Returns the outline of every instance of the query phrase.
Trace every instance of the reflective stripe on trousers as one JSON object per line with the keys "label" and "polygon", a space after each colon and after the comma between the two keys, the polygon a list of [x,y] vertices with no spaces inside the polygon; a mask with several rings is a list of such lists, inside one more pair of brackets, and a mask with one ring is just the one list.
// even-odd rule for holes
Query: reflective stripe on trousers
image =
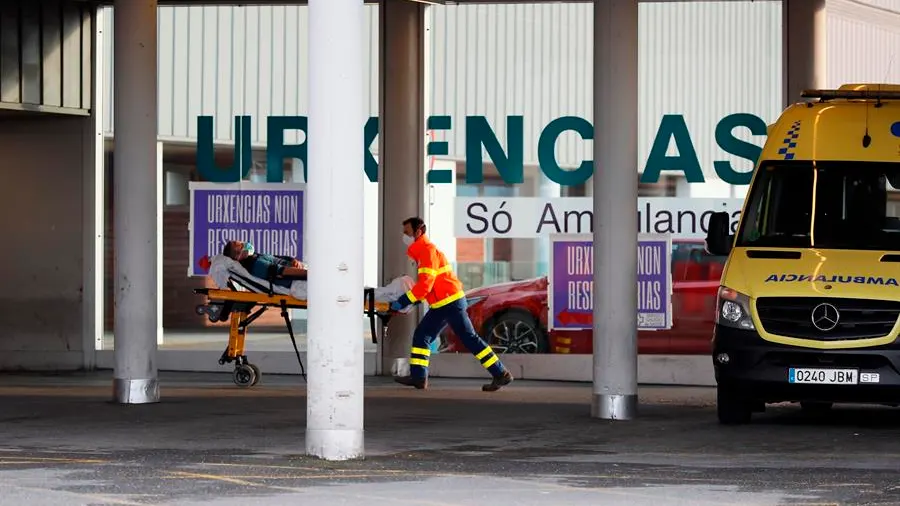
{"label": "reflective stripe on trousers", "polygon": [[430,353],[429,346],[446,322],[466,347],[492,376],[500,377],[506,370],[499,357],[475,331],[466,311],[467,307],[465,299],[459,297],[454,300],[446,303],[439,307],[432,306],[426,314],[414,333],[410,362],[410,372],[413,377],[420,378],[427,377]]}

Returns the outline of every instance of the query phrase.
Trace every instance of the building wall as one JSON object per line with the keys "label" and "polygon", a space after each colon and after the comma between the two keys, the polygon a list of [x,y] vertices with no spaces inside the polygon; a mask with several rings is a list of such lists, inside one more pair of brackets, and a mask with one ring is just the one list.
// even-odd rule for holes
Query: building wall
{"label": "building wall", "polygon": [[[433,41],[431,53],[432,114],[449,114],[453,120],[452,131],[435,135],[450,142],[450,159],[465,160],[465,116],[484,115],[504,143],[507,116],[524,115],[524,163],[537,165],[537,143],[541,130],[554,118],[571,115],[592,119],[592,3],[443,6],[431,9]],[[664,114],[683,114],[704,173],[711,174],[713,160],[731,160],[735,166],[749,171],[750,163],[718,148],[714,134],[716,123],[729,113],[748,112],[770,122],[780,111],[781,67],[781,3],[763,2],[649,2],[640,4],[641,57],[640,124],[640,160],[645,160]],[[306,115],[307,15],[306,6],[165,6],[159,12],[160,138],[195,142],[198,115],[215,115],[215,141],[232,143],[233,115],[251,115],[254,143],[265,144],[267,115]],[[378,5],[367,5],[365,26],[367,46],[366,72],[369,77],[366,103],[371,115],[377,115]],[[556,155],[563,166],[575,167],[591,155],[591,144],[568,132],[560,138]],[[112,89],[112,36],[104,41],[106,89]],[[111,96],[107,95],[103,131],[113,133]],[[738,132],[738,137],[761,144],[762,139]],[[287,142],[300,142],[299,134],[288,131]],[[112,32],[112,16],[105,16],[105,31]]]}
{"label": "building wall", "polygon": [[827,0],[827,43],[828,59],[826,72],[828,86],[835,87],[851,82],[881,82],[900,83],[900,0],[869,0],[862,2],[855,0]]}
{"label": "building wall", "polygon": [[[450,114],[456,122],[449,138],[452,156],[465,159],[465,126],[463,120],[466,115],[486,115],[501,139],[506,139],[506,115],[524,115],[525,164],[537,164],[537,144],[541,131],[551,120],[572,114],[590,121],[593,116],[593,5],[589,3],[571,4],[551,3],[544,4],[472,5],[435,9],[434,34],[433,98],[437,114]],[[751,163],[723,152],[715,142],[715,125],[726,115],[745,111],[771,122],[780,111],[781,76],[781,7],[779,2],[648,2],[639,4],[640,61],[639,118],[639,161],[645,161],[664,114],[683,114],[705,176],[714,176],[713,160],[730,160],[738,169],[749,170]],[[563,166],[574,167],[592,156],[592,144],[571,133],[560,138],[556,156]],[[763,139],[741,134],[742,139],[760,143]]]}
{"label": "building wall", "polygon": [[[553,119],[567,115],[592,118],[592,3],[443,6],[431,9],[432,37],[431,70],[433,114],[449,114],[453,119],[453,130],[436,136],[450,141],[450,159],[465,160],[465,116],[485,115],[501,141],[506,141],[506,116],[523,114],[525,164],[536,164],[539,133]],[[664,114],[683,115],[705,177],[717,177],[711,166],[715,160],[729,160],[737,170],[750,170],[750,162],[721,150],[715,140],[715,125],[727,114],[746,111],[770,123],[781,111],[781,4],[777,1],[749,2],[641,2],[639,161],[645,162]],[[198,115],[214,115],[216,142],[233,142],[233,115],[246,114],[252,116],[253,142],[263,146],[267,139],[265,119],[268,115],[306,115],[307,17],[306,6],[167,6],[159,8],[160,138],[196,142]],[[900,0],[828,0],[828,82],[900,80],[900,63],[895,48],[900,47]],[[367,5],[364,30],[367,47],[366,72],[369,77],[366,102],[370,115],[378,115],[378,5]],[[556,154],[563,166],[574,167],[591,156],[592,144],[568,132],[559,141]],[[104,16],[104,89],[112,90],[112,16]],[[107,92],[103,126],[106,133],[112,135],[112,97]],[[759,144],[764,140],[743,129],[735,132],[739,138]],[[301,142],[300,133],[287,131],[287,142]]]}
{"label": "building wall", "polygon": [[[267,138],[266,117],[272,115],[306,115],[308,110],[307,78],[308,52],[307,8],[303,6],[160,6],[158,12],[159,68],[159,134],[161,139],[196,140],[198,115],[214,115],[214,141],[222,143],[233,143],[234,115],[250,115],[252,119],[252,143],[264,145]],[[377,6],[367,5],[364,29],[367,53],[365,74],[370,76],[366,104],[371,115],[377,115]],[[104,74],[105,89],[112,90],[113,7],[103,7],[109,15],[104,16],[104,31],[110,35],[104,38],[105,65]],[[104,132],[108,135],[114,131],[112,97],[107,93],[103,124]],[[298,143],[302,139],[297,132],[285,132],[286,143]]]}
{"label": "building wall", "polygon": [[3,156],[0,172],[4,181],[15,183],[0,185],[0,229],[5,245],[0,271],[4,289],[0,295],[0,319],[3,323],[3,331],[0,335],[0,369],[69,369],[81,367],[83,362],[84,285],[84,236],[83,213],[86,209],[83,194],[85,170],[90,170],[85,162],[92,123],[90,117],[61,115],[57,116],[23,113],[0,118],[0,152]]}
{"label": "building wall", "polygon": [[23,107],[28,110],[40,109],[67,112],[90,110],[92,106],[93,75],[91,71],[94,42],[95,20],[89,3],[64,0],[8,0],[0,3],[0,105],[9,108]]}
{"label": "building wall", "polygon": [[[449,140],[450,160],[465,162],[466,115],[485,116],[503,145],[507,145],[506,117],[521,114],[524,120],[524,165],[537,166],[537,144],[541,132],[551,120],[570,115],[592,120],[593,7],[590,3],[528,4],[447,6],[429,9],[431,114],[451,115],[452,131],[434,133],[434,140]],[[712,168],[715,161],[729,161],[737,171],[750,171],[752,162],[728,153],[715,140],[717,122],[732,113],[750,113],[768,124],[782,111],[782,7],[779,1],[750,2],[646,2],[640,4],[639,166],[634,169],[642,172],[664,116],[673,115],[684,121],[706,183],[672,182],[677,196],[706,197],[743,196],[745,189],[720,181]],[[233,115],[251,115],[253,144],[265,146],[267,115],[307,115],[307,8],[303,6],[166,6],[159,9],[159,139],[190,144],[197,142],[197,115],[215,116],[214,139],[219,144],[233,143]],[[900,62],[890,62],[895,48],[900,47],[896,18],[900,0],[828,0],[829,82],[900,80]],[[184,328],[209,325],[194,315],[191,288],[201,281],[186,279],[186,211],[166,208],[164,220],[165,248],[177,260],[167,260],[164,276],[164,326]],[[485,261],[533,263],[535,259],[507,241],[457,240],[457,261],[472,264]],[[367,5],[365,25],[367,90],[366,105],[370,115],[378,116],[378,5]],[[592,156],[592,144],[569,131],[557,141],[556,156],[563,167],[574,167]],[[112,90],[112,15],[104,15],[104,87]],[[105,93],[103,132],[113,135],[111,93]],[[764,136],[752,136],[747,129],[735,129],[738,138],[761,146]],[[671,139],[661,138],[667,156],[686,155]],[[486,176],[498,175],[484,149]],[[286,132],[286,143],[302,142],[300,133]],[[374,217],[378,202],[368,199],[367,216]],[[367,238],[367,251],[377,247],[376,235]],[[280,324],[276,315],[256,324]],[[456,181],[465,185],[464,162]],[[367,266],[367,280],[376,272]]]}

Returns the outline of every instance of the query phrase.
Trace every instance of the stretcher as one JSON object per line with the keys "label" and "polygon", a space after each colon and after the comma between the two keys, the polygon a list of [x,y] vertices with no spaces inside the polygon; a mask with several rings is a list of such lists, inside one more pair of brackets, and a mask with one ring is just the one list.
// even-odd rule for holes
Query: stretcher
{"label": "stretcher", "polygon": [[[306,375],[289,317],[288,309],[307,309],[307,301],[305,297],[305,281],[295,280],[290,289],[266,280],[251,276],[240,264],[226,257],[215,257],[212,262],[210,276],[220,288],[196,288],[194,293],[207,297],[207,303],[196,305],[197,315],[206,315],[210,322],[230,322],[228,345],[219,360],[220,365],[235,362],[233,380],[236,385],[247,388],[256,385],[260,380],[261,372],[258,366],[249,362],[245,352],[245,340],[248,327],[268,309],[275,308],[281,312],[298,360],[304,380]],[[363,288],[363,312],[369,319],[372,342],[377,343],[376,320],[380,320],[382,335],[386,335],[388,324],[393,314],[386,299],[391,299],[392,294],[385,293],[385,289]],[[411,280],[406,277],[394,281],[402,288],[411,285]]]}

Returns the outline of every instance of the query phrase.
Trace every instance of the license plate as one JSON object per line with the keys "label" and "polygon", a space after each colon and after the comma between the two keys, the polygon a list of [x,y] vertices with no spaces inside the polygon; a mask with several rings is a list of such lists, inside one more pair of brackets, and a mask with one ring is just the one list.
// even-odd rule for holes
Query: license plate
{"label": "license plate", "polygon": [[841,384],[854,385],[859,383],[859,375],[857,369],[829,369],[807,368],[789,368],[789,383],[808,384]]}

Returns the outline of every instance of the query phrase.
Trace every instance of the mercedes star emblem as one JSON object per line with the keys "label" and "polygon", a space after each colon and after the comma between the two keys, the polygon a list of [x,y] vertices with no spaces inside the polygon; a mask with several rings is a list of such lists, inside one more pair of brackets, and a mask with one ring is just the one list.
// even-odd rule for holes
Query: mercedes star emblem
{"label": "mercedes star emblem", "polygon": [[840,314],[836,307],[828,303],[822,303],[813,308],[811,315],[811,321],[814,326],[821,331],[826,332],[832,330],[837,326],[840,319]]}

